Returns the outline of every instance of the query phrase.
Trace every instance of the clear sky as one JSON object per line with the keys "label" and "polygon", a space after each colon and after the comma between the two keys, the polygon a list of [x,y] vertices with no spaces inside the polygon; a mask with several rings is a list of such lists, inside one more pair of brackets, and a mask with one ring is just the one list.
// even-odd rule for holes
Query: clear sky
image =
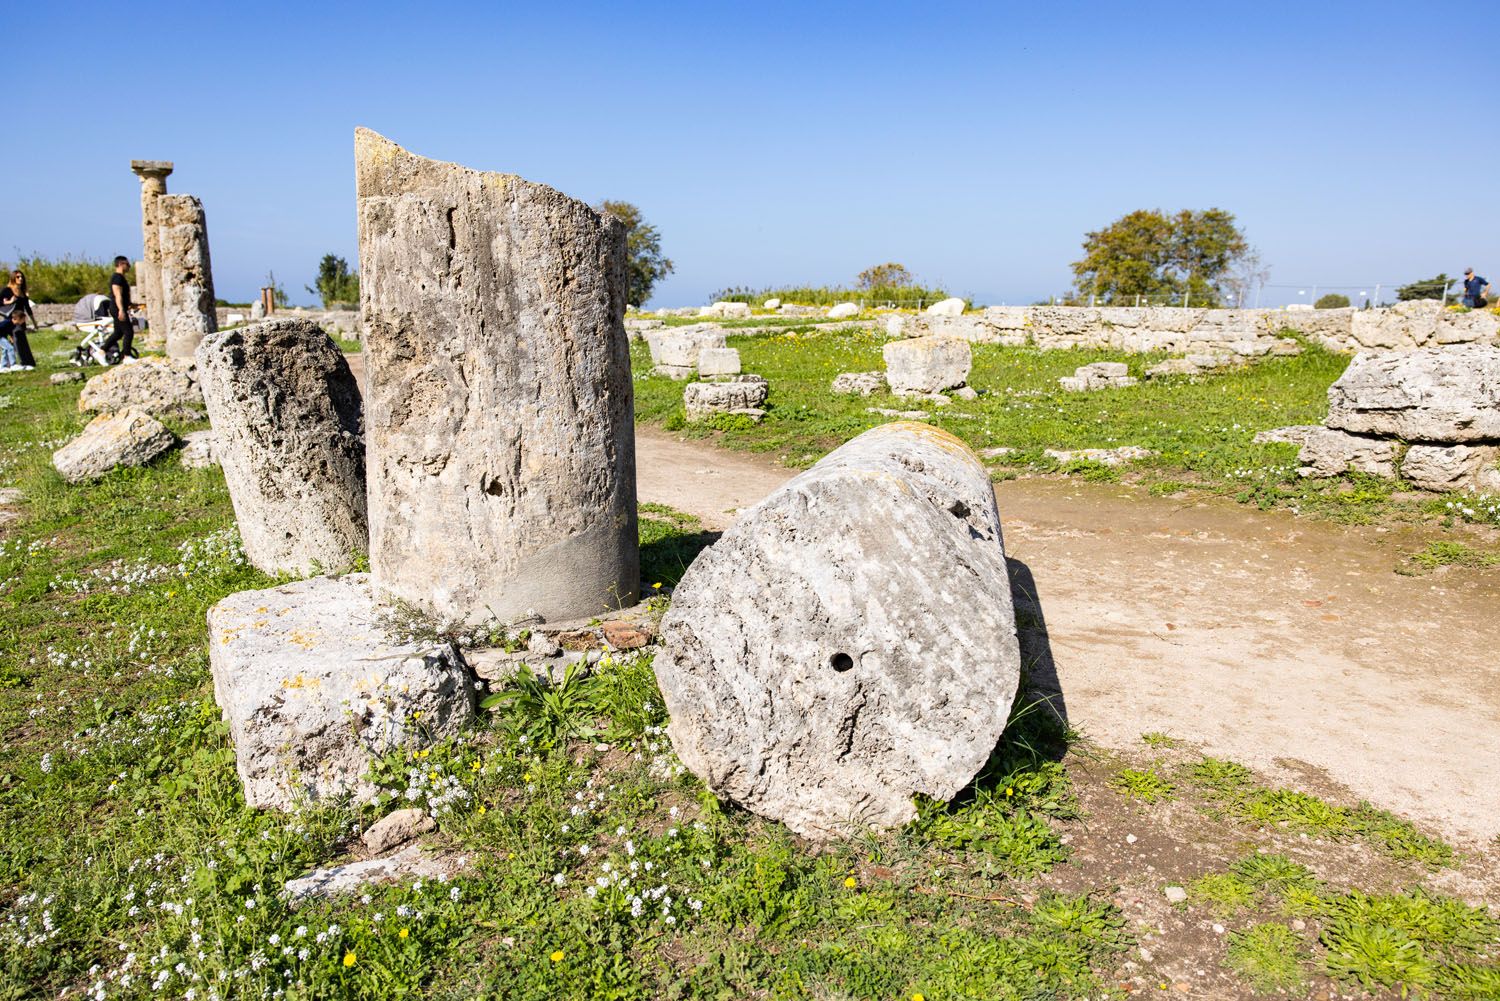
{"label": "clear sky", "polygon": [[1066,289],[1083,234],[1139,207],[1229,209],[1273,271],[1266,304],[1337,285],[1356,292],[1474,266],[1500,283],[1500,33],[1484,5],[1436,3],[777,3],[228,3],[37,2],[6,7],[10,146],[1,173],[0,252],[141,256],[137,181],[127,168],[131,158],[175,160],[168,188],[204,199],[218,295],[247,301],[270,269],[298,302],[325,251],[356,259],[351,132],[364,124],[422,155],[525,176],[586,200],[632,200],[659,229],[677,272],[659,287],[652,305],[697,305],[722,286],[848,282],[864,266],[896,259],[923,279],[989,303],[1031,301]]}

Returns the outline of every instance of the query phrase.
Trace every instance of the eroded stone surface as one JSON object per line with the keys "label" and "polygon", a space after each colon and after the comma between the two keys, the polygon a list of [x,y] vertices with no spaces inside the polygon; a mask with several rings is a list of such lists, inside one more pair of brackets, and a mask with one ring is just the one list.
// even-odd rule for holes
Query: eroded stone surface
{"label": "eroded stone surface", "polygon": [[684,408],[688,421],[700,421],[717,412],[734,412],[759,408],[768,398],[768,384],[764,378],[756,375],[742,375],[730,380],[692,383],[684,388]]}
{"label": "eroded stone surface", "polygon": [[741,371],[741,359],[737,349],[725,347],[706,347],[699,352],[698,361],[698,374],[703,377],[728,376],[739,375]]}
{"label": "eroded stone surface", "polygon": [[208,613],[210,660],[216,700],[228,725],[247,804],[255,808],[291,809],[303,803],[351,797],[367,802],[379,791],[367,775],[372,765],[388,752],[456,735],[474,712],[472,684],[457,652],[451,646],[408,643],[393,637],[382,620],[367,573],[305,580],[269,589],[236,593],[220,601]]}
{"label": "eroded stone surface", "polygon": [[835,377],[831,384],[831,391],[836,394],[868,396],[886,388],[885,372],[877,371],[857,372],[841,373]]}
{"label": "eroded stone surface", "polygon": [[246,555],[255,566],[269,573],[342,572],[369,548],[360,390],[344,357],[320,327],[309,320],[274,319],[209,335],[196,350],[199,373],[215,436],[215,446],[235,511]]}
{"label": "eroded stone surface", "polygon": [[293,910],[314,898],[330,899],[361,892],[374,885],[408,879],[447,879],[464,868],[466,860],[460,856],[428,855],[415,845],[392,856],[348,863],[344,865],[316,869],[305,876],[289,880],[283,890]]}
{"label": "eroded stone surface", "polygon": [[408,808],[394,811],[380,818],[363,833],[361,841],[365,848],[376,854],[381,854],[408,842],[436,828],[436,822],[421,808]]}
{"label": "eroded stone surface", "polygon": [[176,439],[169,430],[152,416],[136,409],[129,408],[114,414],[103,414],[93,419],[79,436],[53,453],[53,465],[66,481],[75,483],[100,477],[117,467],[145,465],[174,445]]}
{"label": "eroded stone surface", "polygon": [[193,469],[204,468],[219,464],[214,445],[214,433],[211,429],[187,433],[183,438],[182,445],[179,455],[180,464],[185,468]]}
{"label": "eroded stone surface", "polygon": [[1469,490],[1479,491],[1491,490],[1500,485],[1500,471],[1495,468],[1500,449],[1493,446],[1438,445],[1412,445],[1401,459],[1400,472],[1403,477],[1422,489],[1437,492]]}
{"label": "eroded stone surface", "polygon": [[973,362],[970,344],[961,338],[940,335],[890,341],[883,348],[887,381],[894,392],[935,393],[965,385]]}
{"label": "eroded stone surface", "polygon": [[1500,346],[1468,344],[1403,352],[1359,353],[1329,390],[1328,427],[1357,433],[1385,435],[1415,442],[1450,444],[1500,439]]}
{"label": "eroded stone surface", "polygon": [[367,376],[366,423],[372,576],[382,591],[448,620],[467,621],[578,617],[632,602],[639,587],[632,382],[625,330],[625,231],[618,221],[541,184],[418,157],[363,128],[356,133],[356,180]]}
{"label": "eroded stone surface", "polygon": [[1339,430],[1319,427],[1309,432],[1303,440],[1299,456],[1299,473],[1304,476],[1328,477],[1340,475],[1350,470],[1385,477],[1395,477],[1398,444],[1393,441],[1351,434]]}
{"label": "eroded stone surface", "polygon": [[1128,375],[1128,367],[1125,363],[1113,362],[1098,362],[1078,367],[1072,377],[1060,377],[1058,382],[1065,391],[1090,391],[1113,388],[1119,388],[1135,385],[1138,380]]}
{"label": "eroded stone surface", "polygon": [[146,357],[138,360],[109,367],[88,380],[79,395],[78,408],[84,412],[115,413],[130,408],[154,415],[201,416],[204,403],[193,358]]}
{"label": "eroded stone surface", "polygon": [[1323,430],[1322,425],[1303,425],[1299,426],[1290,426],[1258,432],[1254,437],[1253,442],[1258,444],[1275,443],[1282,443],[1302,445],[1310,435]]}
{"label": "eroded stone surface", "polygon": [[845,836],[865,826],[890,827],[912,820],[914,793],[947,800],[968,783],[990,754],[1003,730],[1021,670],[1011,595],[994,495],[986,469],[958,439],[930,426],[900,422],[872,429],[838,449],[749,511],[693,563],[676,590],[663,624],[656,670],[671,718],[669,733],[679,755],[714,791],[812,838]]}
{"label": "eroded stone surface", "polygon": [[202,338],[218,329],[205,213],[201,201],[193,195],[164,195],[157,198],[156,207],[159,226],[159,279],[161,286],[166,349],[169,356],[191,358]]}
{"label": "eroded stone surface", "polygon": [[829,309],[827,316],[831,319],[843,319],[855,316],[860,312],[860,308],[857,304],[846,302],[835,305]]}

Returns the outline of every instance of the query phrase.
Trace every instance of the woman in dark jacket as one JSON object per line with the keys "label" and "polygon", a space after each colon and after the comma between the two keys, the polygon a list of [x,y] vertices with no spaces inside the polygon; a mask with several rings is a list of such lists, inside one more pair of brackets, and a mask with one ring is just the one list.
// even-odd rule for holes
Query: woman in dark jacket
{"label": "woman in dark jacket", "polygon": [[[27,292],[26,277],[22,271],[16,269],[10,276],[8,285],[0,288],[0,317],[8,320],[14,311],[18,311],[29,319],[32,329],[37,329],[37,322]],[[17,329],[14,334],[19,365],[26,369],[34,369],[35,361],[24,331]]]}

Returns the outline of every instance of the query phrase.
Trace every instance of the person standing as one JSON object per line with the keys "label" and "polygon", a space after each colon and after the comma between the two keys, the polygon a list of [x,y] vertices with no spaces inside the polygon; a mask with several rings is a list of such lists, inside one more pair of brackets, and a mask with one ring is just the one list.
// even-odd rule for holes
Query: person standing
{"label": "person standing", "polygon": [[22,366],[18,364],[15,342],[17,338],[24,338],[25,315],[14,311],[9,317],[0,317],[0,372],[10,372],[22,370]]}
{"label": "person standing", "polygon": [[[27,292],[27,284],[25,274],[18,269],[12,272],[7,285],[0,288],[0,316],[7,320],[29,318],[31,329],[37,329],[38,325]],[[15,364],[24,370],[32,370],[35,366],[35,361],[25,333],[25,324],[15,324],[12,333],[17,360]]]}
{"label": "person standing", "polygon": [[[127,257],[121,255],[114,258],[114,272],[110,280],[110,299],[113,330],[102,346],[110,364],[116,364],[128,355],[133,354],[133,321],[130,314],[131,306],[130,284],[124,273],[129,269],[130,263]],[[119,345],[118,353],[114,353],[115,345]]]}
{"label": "person standing", "polygon": [[1488,304],[1483,294],[1488,284],[1487,280],[1475,274],[1473,268],[1467,268],[1464,274],[1463,289],[1464,287],[1463,305],[1473,308],[1480,308]]}

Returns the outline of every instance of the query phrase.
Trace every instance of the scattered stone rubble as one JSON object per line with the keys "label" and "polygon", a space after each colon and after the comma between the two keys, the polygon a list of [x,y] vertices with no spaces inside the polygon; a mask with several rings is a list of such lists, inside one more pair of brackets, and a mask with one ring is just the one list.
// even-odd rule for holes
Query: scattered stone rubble
{"label": "scattered stone rubble", "polygon": [[184,468],[193,469],[207,468],[219,464],[214,443],[214,433],[211,429],[186,433],[183,437],[179,458],[180,463]]}
{"label": "scattered stone rubble", "polygon": [[723,328],[712,325],[697,325],[689,327],[659,328],[645,331],[643,335],[647,343],[655,373],[680,380],[691,379],[697,371],[702,353],[706,350],[727,350]]}
{"label": "scattered stone rubble", "polygon": [[204,413],[204,402],[195,362],[192,358],[147,357],[107,368],[89,379],[79,394],[78,409],[82,412],[116,413],[131,408],[157,416],[165,415],[200,419]]}
{"label": "scattered stone rubble", "polygon": [[467,860],[463,856],[426,854],[419,846],[411,846],[392,856],[353,862],[342,865],[317,869],[305,876],[290,880],[285,884],[284,894],[293,910],[314,899],[329,899],[362,893],[372,886],[411,879],[433,879],[441,881],[450,878],[465,867]]}
{"label": "scattered stone rubble", "polygon": [[972,366],[972,353],[968,341],[944,335],[891,341],[883,346],[883,355],[886,366],[886,379],[893,394],[900,396],[929,396],[965,386]]}
{"label": "scattered stone rubble", "polygon": [[684,388],[684,408],[688,422],[704,421],[715,413],[740,414],[759,422],[766,414],[762,406],[767,400],[769,389],[767,381],[762,376],[747,374],[719,380],[694,382]]}
{"label": "scattered stone rubble", "polygon": [[914,793],[946,800],[967,784],[988,758],[1003,730],[1021,668],[998,512],[987,470],[959,440],[931,426],[899,422],[872,429],[835,451],[739,518],[687,571],[662,622],[662,649],[654,663],[670,715],[669,734],[681,760],[716,792],[813,839],[845,836],[864,827],[889,828],[912,820]]}
{"label": "scattered stone rubble", "polygon": [[175,437],[165,426],[144,411],[128,408],[116,413],[100,415],[92,420],[78,437],[53,453],[53,465],[67,482],[76,483],[99,478],[115,468],[145,465],[175,445]]}
{"label": "scattered stone rubble", "polygon": [[1125,363],[1113,362],[1098,362],[1078,367],[1073,376],[1060,377],[1058,381],[1063,390],[1071,392],[1100,390],[1114,388],[1121,388],[1135,385],[1138,380],[1128,375],[1128,367]]}
{"label": "scattered stone rubble", "polygon": [[1082,449],[1072,450],[1044,449],[1044,454],[1061,464],[1065,464],[1076,461],[1085,461],[1110,466],[1116,466],[1157,456],[1156,451],[1137,446],[1123,446],[1109,449]]}
{"label": "scattered stone rubble", "polygon": [[830,388],[834,394],[869,396],[876,392],[883,391],[887,388],[885,372],[880,371],[859,372],[841,373],[834,378]]}

